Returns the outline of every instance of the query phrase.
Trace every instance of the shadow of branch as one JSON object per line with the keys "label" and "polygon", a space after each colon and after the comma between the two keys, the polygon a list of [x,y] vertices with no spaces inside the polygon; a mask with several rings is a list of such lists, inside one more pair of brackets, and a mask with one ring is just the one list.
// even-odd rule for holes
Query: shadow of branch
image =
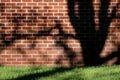
{"label": "shadow of branch", "polygon": [[60,67],[62,68],[57,68],[53,70],[48,71],[40,73],[40,72],[26,75],[21,76],[14,79],[9,79],[12,80],[31,80],[40,79],[42,77],[46,77],[51,76],[57,73],[61,73],[72,70],[73,69],[75,68],[66,68]]}

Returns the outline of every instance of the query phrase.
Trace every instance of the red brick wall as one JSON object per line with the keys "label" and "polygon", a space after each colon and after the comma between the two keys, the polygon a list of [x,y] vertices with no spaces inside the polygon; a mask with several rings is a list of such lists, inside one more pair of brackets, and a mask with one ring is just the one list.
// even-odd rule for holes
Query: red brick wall
{"label": "red brick wall", "polygon": [[[0,65],[17,65],[21,66],[30,65],[47,65],[51,66],[57,65],[72,66],[81,66],[85,65],[84,61],[83,50],[81,46],[81,41],[75,38],[76,34],[76,32],[73,25],[71,24],[69,15],[68,14],[68,0],[0,0]],[[104,60],[101,64],[109,65],[112,64],[116,63],[119,59],[119,58],[118,54],[114,56],[118,50],[120,45],[120,40],[119,36],[120,32],[119,27],[119,17],[117,18],[113,18],[111,22],[110,23],[108,30],[108,35],[102,50],[100,54],[99,55],[100,58]],[[95,15],[94,16],[96,31],[99,30],[99,20],[98,16],[101,3],[102,0],[94,0],[92,1]],[[117,6],[115,15],[120,17],[119,7],[120,5],[116,4],[120,2],[119,0],[106,0],[110,3],[108,7],[108,17],[111,17],[111,14],[113,10],[113,7]],[[78,7],[81,6],[76,2],[75,7],[74,5],[75,9],[76,16],[80,16],[79,15]],[[114,55],[112,57],[108,58],[106,58],[112,55],[110,54]],[[93,62],[95,61],[94,59]]]}

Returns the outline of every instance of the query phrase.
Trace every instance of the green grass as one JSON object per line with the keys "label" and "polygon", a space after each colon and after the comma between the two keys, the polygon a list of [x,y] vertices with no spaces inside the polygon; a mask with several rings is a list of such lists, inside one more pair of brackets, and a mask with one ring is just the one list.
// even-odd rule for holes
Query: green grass
{"label": "green grass", "polygon": [[120,80],[120,67],[119,65],[116,65],[112,66],[104,66],[98,67],[100,66],[96,67],[89,67],[73,68],[68,68],[52,67],[0,67],[0,80]]}

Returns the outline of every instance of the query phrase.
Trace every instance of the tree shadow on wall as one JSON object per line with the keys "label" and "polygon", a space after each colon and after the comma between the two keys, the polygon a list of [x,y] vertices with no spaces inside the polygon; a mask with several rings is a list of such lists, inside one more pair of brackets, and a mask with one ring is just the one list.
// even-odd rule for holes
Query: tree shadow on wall
{"label": "tree shadow on wall", "polygon": [[[69,61],[69,63],[72,67],[74,58],[76,56],[74,51],[69,48],[63,41],[64,39],[68,39],[70,37],[75,38],[74,36],[66,33],[62,30],[60,21],[56,20],[55,21],[56,25],[46,30],[47,29],[42,30],[38,30],[38,32],[34,34],[20,34],[19,35],[18,30],[20,26],[19,20],[23,20],[22,21],[26,18],[25,17],[18,14],[14,14],[14,17],[12,17],[11,22],[14,23],[14,27],[12,32],[10,34],[11,38],[7,39],[7,36],[9,36],[5,33],[4,32],[0,34],[1,38],[1,42],[2,41],[0,45],[0,53],[3,51],[1,50],[5,50],[3,49],[10,46],[17,40],[24,39],[29,40],[32,35],[35,38],[33,39],[44,37],[51,36],[55,38],[56,37],[58,37],[58,39],[56,39],[56,46],[58,46],[63,47],[64,51],[65,52],[67,57]],[[34,80],[38,78],[43,77],[51,76],[57,73],[61,73],[67,71],[69,71],[75,68],[56,68],[56,69],[49,71],[41,73],[40,72],[26,75],[21,76],[14,79],[10,79],[13,80]],[[26,56],[26,52],[23,50],[18,46],[17,49],[17,51],[21,53],[24,56],[22,57]],[[53,35],[51,34],[52,30],[53,30],[55,29],[59,30],[59,32],[60,34]],[[34,42],[31,46],[31,48],[32,48],[36,47],[34,45]],[[5,26],[5,25],[1,25],[3,29]],[[59,64],[61,63],[56,61],[57,64]],[[30,62],[34,64],[33,60],[32,62],[31,60]],[[46,17],[42,18],[45,19],[46,19]],[[47,26],[42,26],[45,27]],[[8,80],[10,80],[9,78]]]}
{"label": "tree shadow on wall", "polygon": [[[16,16],[18,17],[13,17],[12,21],[14,24],[14,30],[11,34],[12,38],[9,40],[6,39],[6,34],[2,33],[1,35],[2,41],[0,45],[1,49],[14,43],[14,41],[24,38],[29,39],[29,36],[35,36],[35,38],[41,37],[44,36],[55,36],[53,37],[59,36],[59,39],[56,40],[56,45],[62,47],[63,47],[64,51],[66,54],[69,60],[70,65],[73,65],[73,61],[75,56],[76,56],[74,51],[69,48],[68,45],[65,44],[63,40],[71,37],[78,40],[81,44],[82,49],[83,53],[84,62],[86,66],[91,65],[99,65],[106,61],[104,60],[106,59],[101,59],[100,56],[99,56],[102,50],[106,40],[108,34],[108,30],[111,22],[116,16],[117,6],[118,8],[119,3],[115,4],[117,5],[113,7],[110,16],[108,16],[108,9],[110,5],[110,0],[106,0],[106,1],[101,0],[100,8],[98,16],[99,20],[99,29],[97,32],[95,28],[96,27],[95,20],[95,13],[93,5],[93,1],[91,0],[90,1],[86,0],[78,1],[80,0],[68,0],[68,14],[70,19],[71,25],[72,23],[74,30],[75,28],[76,36],[70,35],[71,34],[66,34],[62,29],[59,21],[56,20],[56,26],[53,27],[48,30],[40,30],[35,34],[32,35],[28,34],[19,34],[18,35],[17,30],[19,26],[20,25],[18,20],[24,20],[25,18],[24,16],[18,15]],[[56,35],[51,35],[50,32],[54,29],[58,29],[60,34]],[[77,13],[75,8],[76,4],[78,5],[77,11]],[[58,64],[61,62],[57,62]],[[1,5],[4,6],[4,4]],[[3,9],[2,9],[3,11],[5,10]],[[42,18],[45,19],[45,18],[46,17]],[[59,59],[58,61],[60,61]],[[33,45],[34,47],[34,44]]]}
{"label": "tree shadow on wall", "polygon": [[[61,47],[63,48],[65,55],[63,56],[66,56],[68,60],[70,66],[75,66],[74,62],[76,55],[77,57],[76,52],[75,52],[63,41],[69,40],[67,39],[71,38],[75,39],[75,36],[71,34],[69,34],[63,31],[62,26],[61,28],[61,23],[58,21],[56,21],[57,25],[56,25],[55,29],[58,29],[60,31],[58,33],[60,34],[54,35],[55,38],[56,36],[56,38],[55,42],[56,46]],[[62,64],[62,56],[61,56],[56,60],[56,64]]]}
{"label": "tree shadow on wall", "polygon": [[[18,13],[14,13],[13,16],[15,16],[11,18],[12,17],[8,17],[10,18],[10,23],[11,22],[14,24],[13,31],[10,31],[12,32],[8,34],[7,32],[6,34],[4,30],[3,33],[0,34],[1,38],[0,50],[0,54],[1,52],[4,48],[11,46],[16,40],[24,39],[29,40],[31,40],[31,35],[33,38],[34,39],[50,36],[54,38],[57,37],[59,38],[56,38],[56,43],[55,41],[56,46],[62,47],[64,50],[69,61],[69,63],[72,67],[74,58],[76,56],[74,51],[69,48],[63,41],[64,40],[69,38],[70,37],[74,38],[74,36],[69,34],[67,34],[62,30],[61,26],[61,22],[57,20],[55,20],[55,26],[50,27],[49,29],[45,29],[48,26],[43,26],[45,25],[41,26],[44,28],[43,30],[42,28],[35,33],[34,34],[20,33],[18,32],[21,24],[20,25],[21,20],[22,22],[25,21],[25,23],[29,24],[30,23],[34,21],[38,21],[36,19],[26,20],[26,17]],[[26,56],[26,52],[22,49],[21,50],[20,46],[17,46],[17,51],[21,53],[24,58]],[[50,33],[55,29],[57,29],[59,32],[59,34],[54,35]],[[33,41],[33,44],[29,47],[33,48],[35,47],[35,43]],[[44,16],[44,17],[39,16],[44,20],[45,20],[47,19],[48,18]],[[56,62],[56,64],[60,64],[60,60],[58,59]],[[37,13],[29,13],[33,15],[33,14],[36,15],[32,17],[35,17],[37,16]],[[6,26],[4,25],[0,25],[2,26],[0,27],[4,29]],[[8,38],[7,40],[7,36],[11,36],[11,38]],[[34,61],[30,62],[32,61],[29,62],[34,64]],[[6,5],[4,4],[1,5],[4,6]],[[4,10],[4,7],[3,8],[2,10]],[[48,24],[46,23],[45,23],[43,24]]]}
{"label": "tree shadow on wall", "polygon": [[[100,54],[105,44],[106,39],[107,37],[110,24],[112,21],[116,16],[117,6],[118,8],[119,3],[117,3],[112,9],[112,13],[111,11],[110,16],[108,16],[109,12],[108,13],[108,9],[110,5],[110,0],[100,0],[100,5],[98,17],[99,21],[99,30],[94,29],[96,28],[95,17],[95,13],[93,5],[93,0],[68,0],[68,13],[70,20],[70,21],[72,25],[75,30],[77,39],[78,39],[81,44],[82,49],[83,53],[84,62],[85,66],[101,65],[106,59],[104,59],[100,58]],[[75,7],[76,3],[78,5],[77,12],[75,8]]]}
{"label": "tree shadow on wall", "polygon": [[[3,24],[2,23],[0,24],[1,28],[3,28],[4,31],[1,33],[0,34],[1,37],[0,38],[1,39],[0,46],[0,54],[1,52],[4,48],[11,46],[16,40],[24,39],[28,40],[32,39],[31,38],[32,35],[34,39],[40,38],[43,37],[51,36],[55,38],[56,38],[55,43],[56,45],[54,46],[58,46],[63,48],[66,56],[68,59],[70,65],[72,66],[74,64],[73,61],[76,55],[76,53],[68,47],[64,41],[65,40],[70,38],[74,38],[75,40],[75,37],[73,35],[65,33],[62,28],[61,26],[61,22],[59,20],[55,20],[55,26],[50,27],[52,28],[46,29],[41,30],[43,29],[41,29],[36,32],[38,33],[33,34],[21,33],[17,32],[20,30],[17,30],[21,27],[22,27],[20,22],[25,22],[27,24],[32,23],[34,21],[36,24],[37,19],[35,18],[34,17],[38,16],[37,13],[34,12],[30,13],[33,17],[32,19],[28,20],[27,21],[26,16],[23,15],[18,13],[12,13],[13,17],[10,17],[4,16],[7,17],[8,21],[12,22],[14,24],[12,28],[14,30],[9,33],[4,33],[6,32],[4,28],[5,28],[7,27]],[[20,46],[16,46],[18,47],[16,48],[18,52],[19,52],[24,56],[22,57],[26,56],[26,52],[22,49],[21,50]],[[0,5],[1,11],[2,12],[4,13],[5,9],[5,3],[1,3]],[[53,35],[50,33],[55,29],[57,29],[59,32],[59,34]],[[58,57],[60,58],[56,60],[56,64],[61,64],[61,57]],[[42,19],[42,20],[46,20],[48,18],[45,16],[41,17],[40,15],[39,17],[43,18]],[[32,43],[31,48],[34,48],[35,47],[35,43],[33,41],[33,45]],[[43,25],[43,28],[45,28],[47,27]],[[8,37],[10,36],[10,38],[6,38]],[[32,63],[34,63],[33,60]],[[48,23],[43,23],[46,24]]]}
{"label": "tree shadow on wall", "polygon": [[[56,36],[57,38],[55,44],[56,42],[56,46],[64,47],[63,48],[66,54],[68,59],[69,59],[69,63],[72,67],[74,58],[76,56],[74,51],[71,50],[63,41],[64,39],[68,39],[69,37],[76,38],[72,35],[68,34],[64,32],[63,31],[61,27],[61,23],[57,20],[55,20],[56,25],[46,30],[37,30],[39,31],[31,36],[34,36],[34,39],[43,37],[44,35],[44,37],[51,36],[55,38]],[[10,34],[12,34],[12,38],[8,40],[6,40],[6,34],[2,34],[2,45],[0,45],[2,47],[1,50],[2,52],[2,48],[7,47],[13,44],[16,40],[23,39],[29,39],[27,40],[31,39],[29,37],[32,35],[28,34],[18,34],[17,32],[19,25],[20,25],[18,20],[20,19],[24,19],[24,17],[20,16],[16,17],[14,17],[13,20],[12,20],[15,26],[13,32]],[[29,80],[27,79],[31,80],[40,79],[42,77],[46,77],[51,76],[57,73],[61,73],[72,70],[73,69],[74,69],[73,67],[69,68],[65,67],[67,68],[57,67],[59,68],[56,68],[52,70],[40,73],[40,72],[29,74],[18,77],[17,78],[9,79],[7,80]],[[19,52],[24,56],[22,57],[26,56],[26,52],[19,47],[17,48],[18,52]],[[51,34],[52,30],[53,30],[55,29],[59,30],[59,33],[61,34],[57,34],[55,35]],[[31,45],[31,48],[34,48],[34,42],[32,47]],[[34,64],[34,61],[30,61],[30,62]],[[61,63],[56,61],[57,64],[59,64]]]}
{"label": "tree shadow on wall", "polygon": [[[99,12],[99,29],[97,32],[95,29],[95,22],[94,18],[95,14],[93,9],[93,5],[92,0],[80,0],[82,1],[74,0],[68,0],[68,11],[70,19],[71,22],[75,30],[76,34],[76,36],[71,35],[64,32],[63,32],[59,21],[56,21],[56,26],[51,28],[48,30],[39,31],[35,34],[31,36],[35,36],[36,39],[37,38],[43,36],[53,36],[49,33],[54,29],[58,29],[60,33],[61,34],[55,35],[54,35],[54,37],[57,36],[60,38],[56,40],[57,47],[58,46],[64,47],[63,48],[66,54],[69,59],[70,66],[71,65],[73,65],[73,61],[75,56],[76,56],[74,51],[73,51],[62,41],[65,39],[71,37],[75,39],[79,40],[80,44],[81,43],[85,65],[86,66],[95,65],[99,65],[106,61],[110,59],[114,56],[114,54],[118,54],[116,55],[119,56],[118,53],[120,52],[119,50],[112,55],[105,59],[102,59],[99,57],[100,53],[102,50],[105,43],[105,41],[107,37],[109,27],[112,20],[113,19],[114,19],[116,12],[116,7],[119,5],[117,4],[113,9],[110,17],[108,17],[108,8],[110,4],[110,2],[109,0],[103,1],[105,0],[101,0],[101,4]],[[16,33],[19,26],[19,22],[18,22],[17,18],[24,19],[24,17],[20,17],[22,16],[15,18],[14,17],[13,21],[15,24],[15,28],[12,34],[13,37],[8,41],[6,41],[5,36],[5,34],[2,34],[2,45],[0,45],[0,47],[7,46],[11,45],[16,40],[23,38],[29,39],[29,36],[31,35],[25,34],[23,35]],[[66,71],[73,69],[73,68],[59,68],[57,69],[41,73],[36,73],[30,74],[23,76],[21,76],[15,79],[11,79],[14,80],[31,80],[36,79],[42,77],[50,76],[57,73],[57,72],[61,72]],[[74,12],[76,12],[74,7],[76,2],[78,2],[79,7],[78,8],[78,15]],[[25,54],[20,48],[19,51],[23,52]],[[58,61],[57,63],[59,63]]]}
{"label": "tree shadow on wall", "polygon": [[[119,65],[120,63],[120,44],[119,40],[120,42],[119,36],[119,32],[117,33],[116,31],[114,35],[114,32],[112,32],[113,34],[113,41],[111,41],[114,46],[116,46],[115,50],[109,54],[109,55],[104,58],[103,57],[103,61],[108,61],[111,60],[114,64]],[[120,27],[120,26],[117,26],[118,27],[114,27],[119,31],[120,29],[119,27]],[[119,17],[116,18],[119,18],[120,19]],[[112,60],[113,58],[113,62]],[[116,36],[116,34],[117,34],[117,35]],[[104,62],[104,63],[105,63],[106,62]]]}
{"label": "tree shadow on wall", "polygon": [[116,54],[117,60],[115,64],[120,64],[120,46],[117,51],[111,54]]}

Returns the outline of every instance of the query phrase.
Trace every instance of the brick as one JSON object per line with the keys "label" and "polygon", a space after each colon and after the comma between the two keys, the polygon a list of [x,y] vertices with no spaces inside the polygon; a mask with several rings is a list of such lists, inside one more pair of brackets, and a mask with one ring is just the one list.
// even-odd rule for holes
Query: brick
{"label": "brick", "polygon": [[57,10],[48,10],[48,12],[49,12],[52,13],[50,12],[56,13],[59,11]]}
{"label": "brick", "polygon": [[22,13],[27,11],[25,10],[24,10],[20,9],[22,10],[17,10],[18,13],[21,13],[22,11]]}
{"label": "brick", "polygon": [[42,0],[33,0],[33,2],[42,2]]}
{"label": "brick", "polygon": [[10,55],[0,55],[2,58],[10,58],[12,56]]}
{"label": "brick", "polygon": [[0,64],[6,64],[7,65],[12,63],[10,62],[6,62],[4,61]]}
{"label": "brick", "polygon": [[109,0],[112,2],[117,2],[117,0]]}
{"label": "brick", "polygon": [[15,10],[5,10],[6,12],[15,13]]}
{"label": "brick", "polygon": [[21,64],[21,62],[12,62],[12,64],[16,65]]}
{"label": "brick", "polygon": [[53,0],[44,0],[44,2],[53,2]]}
{"label": "brick", "polygon": [[53,3],[49,2],[51,3],[48,3],[48,5],[53,6],[57,6],[59,4],[54,2]]}
{"label": "brick", "polygon": [[1,2],[10,2],[10,0],[1,0]]}
{"label": "brick", "polygon": [[21,0],[12,0],[12,2],[21,2]]}
{"label": "brick", "polygon": [[40,65],[44,63],[41,61],[37,61],[39,62],[34,62],[34,64],[37,64]]}
{"label": "brick", "polygon": [[32,9],[32,7],[30,6],[24,6],[21,8],[25,9],[29,10],[27,9]]}
{"label": "brick", "polygon": [[64,0],[54,0],[54,2],[64,2]]}
{"label": "brick", "polygon": [[27,3],[27,5],[32,6],[37,6],[37,3]]}
{"label": "brick", "polygon": [[22,0],[22,2],[32,2],[32,0]]}
{"label": "brick", "polygon": [[12,62],[10,61],[15,61],[17,60],[13,58],[9,58],[6,60]]}
{"label": "brick", "polygon": [[31,63],[28,62],[22,62],[21,64],[25,65],[26,64],[27,65]]}
{"label": "brick", "polygon": [[48,4],[46,2],[42,2],[37,4],[40,6],[44,6]]}

